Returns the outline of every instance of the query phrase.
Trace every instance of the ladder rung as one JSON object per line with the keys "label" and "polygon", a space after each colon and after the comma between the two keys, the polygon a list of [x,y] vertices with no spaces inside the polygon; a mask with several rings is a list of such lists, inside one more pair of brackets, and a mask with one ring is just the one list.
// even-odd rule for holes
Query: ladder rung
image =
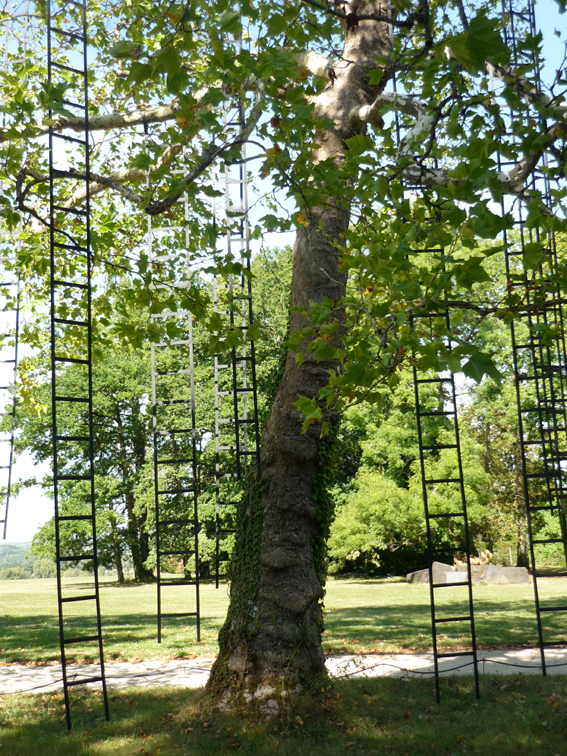
{"label": "ladder rung", "polygon": [[64,603],[83,601],[89,600],[93,600],[97,598],[96,594],[91,594],[93,595],[81,596],[61,598],[61,602]]}
{"label": "ladder rung", "polygon": [[87,397],[84,398],[80,397],[55,396],[55,401],[68,402],[76,402],[87,403],[91,400]]}
{"label": "ladder rung", "polygon": [[82,70],[78,69],[59,63],[52,61],[51,66],[74,73],[75,73],[84,77],[86,76],[86,72]]}
{"label": "ladder rung", "polygon": [[60,562],[89,560],[90,559],[94,559],[94,553],[89,555],[64,556],[60,556],[58,559]]}
{"label": "ladder rung", "polygon": [[172,579],[167,580],[160,580],[160,587],[174,585],[196,585],[196,581],[183,579],[178,580]]}
{"label": "ladder rung", "polygon": [[185,459],[178,459],[160,460],[156,460],[156,464],[160,465],[177,464],[186,464],[191,463],[193,462],[192,458],[187,458]]}
{"label": "ladder rung", "polygon": [[439,411],[421,412],[416,413],[421,417],[445,416],[455,415],[455,410],[450,410],[448,411]]}
{"label": "ladder rung", "polygon": [[[61,207],[61,205],[53,205],[53,210],[60,210],[65,213],[71,213],[74,215],[87,215],[86,210],[78,210],[73,207]],[[74,142],[79,142],[79,144],[83,144],[80,139],[73,139],[73,137],[64,137],[68,140]],[[58,134],[58,136],[65,136],[62,134]]]}
{"label": "ladder rung", "polygon": [[449,478],[447,479],[425,479],[425,484],[451,483],[453,483],[457,482],[457,483],[461,482],[461,478]]}
{"label": "ladder rung", "polygon": [[[87,684],[97,682],[102,682],[104,677],[100,676],[99,677],[85,678],[81,678],[77,680],[67,681],[66,686],[68,687]],[[95,638],[98,639],[98,637]]]}
{"label": "ladder rung", "polygon": [[548,544],[559,543],[563,543],[563,540],[559,538],[560,539],[540,539],[534,540],[531,542],[535,545],[538,544]]}
{"label": "ladder rung", "polygon": [[195,551],[193,550],[182,550],[168,551],[164,551],[160,550],[159,553],[160,556],[183,555],[189,556],[194,555]]}
{"label": "ladder rung", "polygon": [[58,435],[55,437],[57,441],[88,441],[90,440],[90,436],[70,436]]}
{"label": "ladder rung", "polygon": [[447,519],[457,517],[464,517],[464,512],[456,512],[458,513],[452,512],[454,513],[428,514],[429,519]]}
{"label": "ladder rung", "polygon": [[72,39],[76,39],[80,41],[84,41],[84,37],[75,33],[66,31],[57,27],[53,26],[49,26],[48,28],[50,32],[54,32],[65,36]]}
{"label": "ladder rung", "polygon": [[100,635],[95,635],[93,636],[79,636],[72,638],[63,640],[63,644],[67,645],[68,644],[72,644],[81,642],[100,641]]}
{"label": "ladder rung", "polygon": [[[437,619],[434,620],[435,623],[447,623],[465,621],[471,621],[471,616],[467,615],[465,616],[461,616],[445,618]],[[463,583],[460,584],[463,585]]]}
{"label": "ladder rung", "polygon": [[567,606],[543,607],[540,606],[539,609],[540,612],[560,612],[567,611]]}
{"label": "ladder rung", "polygon": [[59,318],[53,318],[53,322],[56,323],[68,325],[86,326],[90,325],[88,321],[82,321],[74,320]]}
{"label": "ladder rung", "polygon": [[159,520],[160,527],[163,526],[175,524],[195,524],[194,518],[180,518],[176,519],[164,520]]}
{"label": "ladder rung", "polygon": [[67,286],[81,289],[86,290],[88,289],[88,284],[83,284],[69,281],[61,280],[53,280],[53,285],[63,286]]}
{"label": "ladder rung", "polygon": [[186,404],[191,402],[191,398],[185,398],[187,399],[165,400],[156,401],[154,406],[160,405],[161,406],[165,406],[175,404]]}
{"label": "ladder rung", "polygon": [[563,577],[567,577],[567,571],[563,572],[543,573],[538,573],[536,569],[535,576],[537,578],[548,578]]}
{"label": "ladder rung", "polygon": [[58,481],[73,480],[77,481],[82,480],[92,480],[92,475],[61,475],[55,476],[55,480]]}
{"label": "ladder rung", "polygon": [[84,364],[89,365],[90,361],[86,359],[73,358],[59,357],[54,357],[54,362],[60,363],[73,364]]}
{"label": "ladder rung", "polygon": [[187,429],[169,430],[162,430],[158,429],[156,430],[156,434],[161,435],[173,435],[185,433],[183,434],[189,434],[193,432],[193,428],[185,428]]}
{"label": "ladder rung", "polygon": [[183,488],[184,489],[158,490],[158,495],[169,494],[192,493],[194,493],[194,489],[192,488],[187,489]]}
{"label": "ladder rung", "polygon": [[440,383],[451,382],[452,378],[431,378],[427,379],[416,379],[415,383]]}
{"label": "ladder rung", "polygon": [[62,516],[57,516],[57,521],[84,521],[93,519],[93,515],[66,515]]}
{"label": "ladder rung", "polygon": [[[75,243],[72,245],[64,243],[58,242],[54,242],[52,246],[69,251],[75,252],[78,251],[88,252],[88,248],[82,246],[77,243]],[[86,288],[87,288],[87,285],[82,285]]]}
{"label": "ladder rung", "polygon": [[457,444],[442,444],[438,445],[434,445],[422,446],[422,450],[432,450],[446,449],[457,448]]}
{"label": "ladder rung", "polygon": [[197,612],[187,612],[185,613],[161,613],[160,616],[163,617],[173,618],[178,617],[194,617],[198,616]]}
{"label": "ladder rung", "polygon": [[[69,136],[52,130],[52,136],[72,143],[80,144],[86,148],[88,143],[85,141],[78,138]],[[63,206],[53,205],[53,209],[82,215],[86,215],[85,211],[62,207]]]}
{"label": "ladder rung", "polygon": [[86,110],[87,109],[85,104],[78,103],[74,101],[70,100],[63,99],[62,98],[61,103],[66,105],[84,110]]}

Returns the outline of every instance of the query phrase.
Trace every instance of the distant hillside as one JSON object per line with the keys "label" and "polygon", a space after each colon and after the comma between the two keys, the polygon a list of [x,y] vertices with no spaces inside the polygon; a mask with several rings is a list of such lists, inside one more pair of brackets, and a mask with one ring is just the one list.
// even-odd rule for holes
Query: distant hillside
{"label": "distant hillside", "polygon": [[[10,564],[14,561],[19,562],[24,561],[31,547],[31,542],[11,543],[4,543],[0,541],[0,567],[5,565],[6,562]],[[26,561],[33,564],[33,557]]]}

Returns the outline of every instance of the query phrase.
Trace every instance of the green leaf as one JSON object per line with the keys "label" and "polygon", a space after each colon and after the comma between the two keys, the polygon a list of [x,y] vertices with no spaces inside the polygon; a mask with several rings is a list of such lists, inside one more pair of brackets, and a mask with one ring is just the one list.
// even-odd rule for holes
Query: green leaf
{"label": "green leaf", "polygon": [[140,44],[137,45],[132,42],[125,40],[121,40],[110,49],[109,54],[113,57],[120,59],[138,59],[140,55]]}
{"label": "green leaf", "polygon": [[538,266],[541,261],[543,250],[543,244],[536,242],[525,244],[524,248],[523,261],[524,266],[527,270],[534,269]]}
{"label": "green leaf", "polygon": [[498,30],[499,23],[497,19],[487,18],[484,12],[479,12],[471,21],[467,30],[449,40],[447,45],[459,63],[472,73],[478,73],[484,70],[486,61],[502,62],[507,59],[508,52]]}
{"label": "green leaf", "polygon": [[463,366],[462,370],[464,374],[479,383],[486,374],[499,384],[503,377],[498,369],[491,356],[482,352],[478,352],[471,356],[467,363]]}
{"label": "green leaf", "polygon": [[363,153],[374,149],[374,143],[371,137],[367,135],[357,135],[345,140],[348,150],[355,155],[359,155]]}

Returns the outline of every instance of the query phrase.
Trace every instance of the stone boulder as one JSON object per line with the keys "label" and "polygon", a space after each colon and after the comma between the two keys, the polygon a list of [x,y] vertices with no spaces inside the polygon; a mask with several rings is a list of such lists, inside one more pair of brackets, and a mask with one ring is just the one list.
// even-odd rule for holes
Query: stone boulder
{"label": "stone boulder", "polygon": [[[523,567],[502,567],[490,564],[471,564],[471,575],[473,584],[495,583],[500,584],[528,584],[530,580],[528,570]],[[466,582],[467,573],[465,569],[438,562],[433,562],[433,577],[434,583],[455,583]],[[406,581],[410,583],[429,584],[429,569],[423,569],[407,574]]]}
{"label": "stone boulder", "polygon": [[[449,582],[446,577],[446,573],[455,573],[456,569],[454,566],[438,562],[433,562],[432,568],[433,572],[433,579],[434,583],[444,583]],[[423,569],[412,573],[408,573],[405,580],[410,583],[414,583],[429,584],[429,569]]]}
{"label": "stone boulder", "polygon": [[488,565],[488,568],[485,581],[487,582],[503,584],[529,584],[530,580],[528,570],[524,567],[515,567],[511,566],[507,567],[501,567],[494,565]]}

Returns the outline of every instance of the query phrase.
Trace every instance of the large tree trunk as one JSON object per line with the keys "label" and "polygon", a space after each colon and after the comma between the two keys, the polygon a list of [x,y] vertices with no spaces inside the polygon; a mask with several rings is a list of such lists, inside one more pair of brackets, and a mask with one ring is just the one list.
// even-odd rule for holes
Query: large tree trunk
{"label": "large tree trunk", "polygon": [[[227,619],[219,637],[220,652],[209,679],[209,691],[228,701],[242,693],[244,701],[254,701],[268,694],[276,700],[283,690],[306,686],[325,673],[324,658],[321,643],[324,545],[329,525],[329,505],[321,494],[320,427],[315,425],[302,435],[302,418],[293,404],[300,396],[315,397],[328,380],[328,369],[337,365],[317,361],[303,344],[304,363],[297,364],[294,353],[287,356],[284,373],[262,441],[262,482],[251,489],[245,509],[239,513],[239,526],[232,566],[231,599]],[[317,99],[315,115],[332,119],[337,128],[317,134],[317,161],[332,159],[338,167],[344,162],[345,140],[363,129],[354,130],[349,115],[352,110],[370,102],[379,91],[367,83],[368,72],[377,67],[376,58],[389,56],[388,28],[382,23],[362,21],[358,27],[347,32],[343,60],[335,67],[336,79]],[[309,309],[309,303],[340,299],[345,294],[346,278],[339,267],[340,246],[349,223],[349,207],[335,195],[325,208],[308,208],[309,225],[298,232],[294,249],[292,292],[292,305]],[[360,7],[360,13],[385,12],[385,6],[378,0],[369,0]],[[296,312],[291,316],[291,335],[306,325],[305,318]],[[264,707],[276,709],[277,700],[263,703]],[[345,176],[345,189],[351,179]]]}

